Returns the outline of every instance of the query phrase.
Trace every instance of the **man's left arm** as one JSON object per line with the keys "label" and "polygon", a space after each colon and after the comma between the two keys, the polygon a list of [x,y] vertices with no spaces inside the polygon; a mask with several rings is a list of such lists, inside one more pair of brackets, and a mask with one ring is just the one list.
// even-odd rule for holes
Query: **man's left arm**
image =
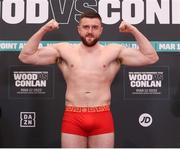
{"label": "man's left arm", "polygon": [[123,21],[120,25],[119,27],[119,31],[122,32],[128,32],[132,34],[136,40],[138,45],[138,47],[137,49],[131,48],[125,48],[125,47],[120,50],[119,58],[121,59],[123,64],[133,66],[142,66],[152,64],[158,61],[159,58],[156,51],[153,47],[148,39],[134,26],[128,23]]}

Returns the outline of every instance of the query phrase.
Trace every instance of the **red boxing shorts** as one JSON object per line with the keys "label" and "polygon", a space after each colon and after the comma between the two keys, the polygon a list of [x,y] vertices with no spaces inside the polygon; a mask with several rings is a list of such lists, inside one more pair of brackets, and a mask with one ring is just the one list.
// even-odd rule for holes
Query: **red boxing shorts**
{"label": "red boxing shorts", "polygon": [[89,136],[98,135],[106,133],[110,133],[114,132],[114,127],[112,115],[110,111],[110,107],[108,106],[90,107],[78,107],[66,106],[62,123],[62,132],[65,133],[74,134],[88,137]]}

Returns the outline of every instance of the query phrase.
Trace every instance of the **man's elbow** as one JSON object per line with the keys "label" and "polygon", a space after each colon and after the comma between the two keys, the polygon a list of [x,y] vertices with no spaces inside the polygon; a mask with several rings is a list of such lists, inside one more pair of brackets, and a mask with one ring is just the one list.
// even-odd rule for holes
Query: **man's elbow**
{"label": "man's elbow", "polygon": [[152,64],[156,63],[159,59],[159,56],[156,54],[154,55],[149,58],[149,63]]}
{"label": "man's elbow", "polygon": [[19,54],[18,58],[21,62],[25,63],[25,59],[22,54]]}
{"label": "man's elbow", "polygon": [[23,55],[24,54],[19,54],[18,58],[21,62],[26,64],[30,64],[29,60],[28,60],[27,56]]}

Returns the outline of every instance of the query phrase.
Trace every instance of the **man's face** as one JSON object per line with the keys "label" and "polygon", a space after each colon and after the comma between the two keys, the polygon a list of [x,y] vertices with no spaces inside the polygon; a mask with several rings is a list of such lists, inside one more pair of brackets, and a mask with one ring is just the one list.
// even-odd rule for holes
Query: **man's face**
{"label": "man's face", "polygon": [[78,28],[78,32],[83,43],[84,44],[89,47],[94,46],[99,40],[103,28],[102,28],[100,20],[97,18],[82,18],[80,22]]}

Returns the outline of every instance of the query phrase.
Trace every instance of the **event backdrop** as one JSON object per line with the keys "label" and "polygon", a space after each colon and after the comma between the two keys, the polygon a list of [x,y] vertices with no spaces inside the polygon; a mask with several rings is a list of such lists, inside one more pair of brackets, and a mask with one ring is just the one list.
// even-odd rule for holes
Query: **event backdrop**
{"label": "event backdrop", "polygon": [[123,66],[117,75],[112,85],[112,102],[111,106],[114,118],[115,126],[115,147],[180,147],[180,64],[180,0],[0,0],[0,147],[60,147],[60,130],[65,101],[64,97],[65,93],[66,85],[61,73],[56,65],[42,66],[34,66],[21,63],[18,58],[19,52],[25,43],[39,28],[50,20],[55,19],[61,23],[60,29],[47,34],[39,46],[44,46],[58,42],[66,41],[67,42],[78,43],[79,39],[76,28],[80,14],[87,10],[93,10],[98,12],[102,17],[104,27],[104,31],[101,40],[101,44],[105,45],[111,43],[115,43],[122,44],[128,47],[138,47],[131,34],[127,33],[119,33],[118,27],[122,20],[124,20],[136,26],[151,42],[159,54],[160,59],[156,64],[145,67],[131,67]]}

